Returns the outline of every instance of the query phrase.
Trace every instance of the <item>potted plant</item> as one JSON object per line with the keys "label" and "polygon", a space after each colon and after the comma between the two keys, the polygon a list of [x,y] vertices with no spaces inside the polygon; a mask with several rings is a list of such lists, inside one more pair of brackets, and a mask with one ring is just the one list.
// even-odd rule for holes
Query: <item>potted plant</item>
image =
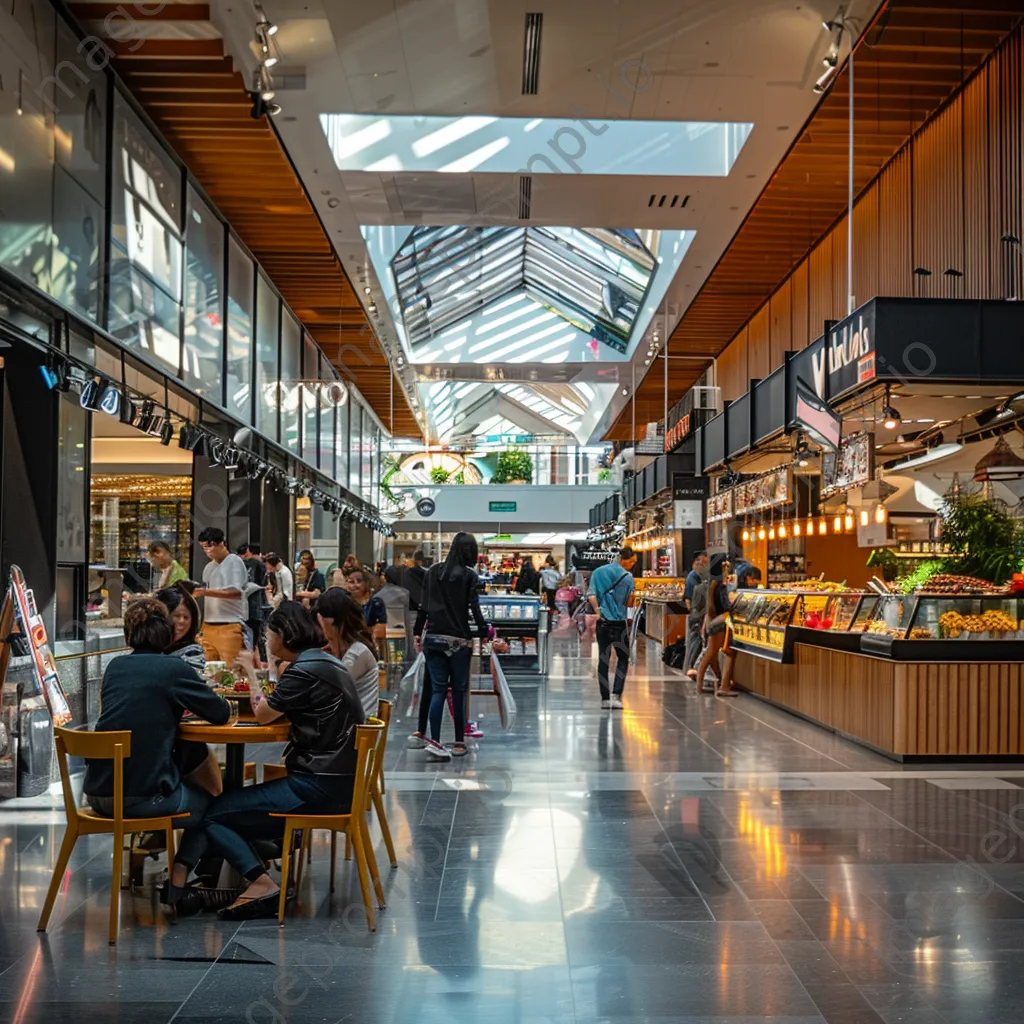
{"label": "potted plant", "polygon": [[532,482],[533,474],[533,464],[530,456],[523,448],[511,447],[500,453],[495,471],[491,478],[491,483],[498,484],[510,484],[515,483],[528,484]]}
{"label": "potted plant", "polygon": [[597,475],[597,482],[601,484],[611,483],[611,470],[607,468],[602,468]]}
{"label": "potted plant", "polygon": [[430,472],[430,478],[433,483],[438,484],[447,484],[451,475],[449,471],[443,467],[439,466],[434,466]]}

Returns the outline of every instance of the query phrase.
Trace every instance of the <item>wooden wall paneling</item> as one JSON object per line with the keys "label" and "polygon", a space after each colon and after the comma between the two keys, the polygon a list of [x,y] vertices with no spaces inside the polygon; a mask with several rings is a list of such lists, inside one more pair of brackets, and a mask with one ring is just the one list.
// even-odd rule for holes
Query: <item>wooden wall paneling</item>
{"label": "wooden wall paneling", "polygon": [[790,350],[792,342],[792,323],[791,284],[788,280],[773,295],[770,301],[770,371],[781,365],[784,361],[786,351]]}
{"label": "wooden wall paneling", "polygon": [[830,233],[832,241],[831,264],[831,281],[832,289],[830,305],[832,312],[831,319],[841,319],[847,315],[847,294],[848,290],[847,273],[847,217],[843,216]]}
{"label": "wooden wall paneling", "polygon": [[996,291],[995,268],[998,264],[999,247],[998,234],[993,234],[989,165],[990,157],[988,108],[990,67],[986,66],[966,87],[957,106],[962,118],[962,175],[964,195],[963,227],[964,237],[963,295],[969,298],[986,299],[1002,293]]}
{"label": "wooden wall paneling", "polygon": [[770,344],[770,309],[767,302],[754,316],[750,321],[747,342],[747,370],[749,379],[765,377],[772,370]]}
{"label": "wooden wall paneling", "polygon": [[989,131],[989,170],[992,244],[996,253],[993,270],[995,296],[1021,296],[1022,258],[1018,250],[1000,240],[1005,233],[1024,240],[1021,224],[1021,79],[1020,72],[1021,48],[1018,39],[1011,45],[999,52],[990,64],[988,99]]}
{"label": "wooden wall paneling", "polygon": [[748,328],[744,327],[740,333],[718,358],[717,375],[718,383],[722,390],[722,400],[732,401],[748,390],[749,380],[747,372],[747,342]]}
{"label": "wooden wall paneling", "polygon": [[809,258],[809,320],[810,342],[822,335],[825,319],[838,319],[833,302],[832,273],[832,247],[833,237],[829,233],[811,251]]}
{"label": "wooden wall paneling", "polygon": [[792,287],[791,298],[791,321],[792,327],[791,348],[798,351],[814,340],[818,335],[810,335],[809,278],[809,259],[804,259],[795,269],[791,278]]}
{"label": "wooden wall paneling", "polygon": [[854,290],[855,306],[859,306],[865,301],[879,294],[878,285],[879,276],[878,265],[879,214],[878,209],[878,188],[876,183],[870,187],[854,208],[854,249],[853,253],[854,273]]}
{"label": "wooden wall paneling", "polygon": [[909,150],[904,150],[885,168],[879,179],[879,222],[880,226],[878,252],[879,294],[887,296],[907,296],[912,294],[913,258],[910,227],[911,221],[911,183],[910,178],[911,158]]}

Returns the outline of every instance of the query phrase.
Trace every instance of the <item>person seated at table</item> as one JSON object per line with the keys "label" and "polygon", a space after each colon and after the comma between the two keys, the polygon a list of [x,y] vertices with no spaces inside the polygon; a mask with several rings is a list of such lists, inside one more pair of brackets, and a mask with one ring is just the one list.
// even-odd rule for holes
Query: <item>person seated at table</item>
{"label": "person seated at table", "polygon": [[333,586],[322,594],[317,604],[317,617],[332,654],[339,659],[352,678],[367,718],[377,714],[380,693],[378,664],[374,639],[366,622],[363,609],[347,590]]}
{"label": "person seated at table", "polygon": [[[186,662],[165,653],[173,642],[174,628],[166,606],[155,598],[138,598],[124,613],[124,639],[133,652],[113,659],[105,669],[100,695],[101,712],[95,726],[97,732],[126,730],[132,732],[131,755],[123,763],[123,813],[126,818],[189,814],[175,820],[175,828],[193,830],[210,804],[211,794],[184,779],[182,770],[174,756],[179,724],[186,709],[213,724],[227,724],[231,713],[227,701],[212,691]],[[114,762],[110,760],[89,760],[82,789],[92,809],[102,817],[114,816]]]}
{"label": "person seated at table", "polygon": [[382,648],[386,636],[388,617],[385,603],[375,593],[378,582],[368,570],[361,566],[357,566],[347,575],[345,586],[350,594],[360,606],[377,648]]}
{"label": "person seated at table", "polygon": [[[200,679],[204,679],[206,659],[203,649],[197,638],[201,622],[198,606],[186,588],[175,585],[159,591],[153,596],[167,608],[174,631],[173,641],[164,653],[179,658],[192,668]],[[179,739],[175,745],[174,756],[185,782],[203,789],[213,796],[218,796],[224,789],[218,758],[207,744]]]}
{"label": "person seated at table", "polygon": [[241,652],[239,662],[249,677],[251,702],[256,721],[265,725],[284,717],[291,722],[290,742],[285,754],[287,777],[227,792],[210,804],[201,827],[185,833],[171,877],[175,893],[184,890],[188,874],[212,846],[249,883],[233,904],[219,912],[224,919],[237,920],[275,916],[280,887],[268,874],[264,863],[249,844],[251,840],[282,838],[285,820],[270,815],[289,813],[346,813],[351,806],[356,768],[355,729],[367,719],[350,675],[337,658],[321,649],[326,641],[313,613],[297,602],[286,602],[272,612],[267,623],[268,652],[286,666],[273,692],[264,697],[256,676],[251,652]]}

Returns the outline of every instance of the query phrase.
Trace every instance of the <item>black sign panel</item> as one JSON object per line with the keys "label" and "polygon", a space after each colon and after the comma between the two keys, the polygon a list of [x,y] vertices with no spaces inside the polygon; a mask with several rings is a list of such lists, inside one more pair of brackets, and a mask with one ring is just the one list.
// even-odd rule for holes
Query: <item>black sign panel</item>
{"label": "black sign panel", "polygon": [[873,380],[877,375],[875,344],[875,303],[871,302],[840,322],[828,332],[825,341],[827,357],[827,382],[825,395],[818,392],[819,396],[832,400],[857,387]]}
{"label": "black sign panel", "polygon": [[757,383],[752,391],[753,411],[753,420],[752,427],[755,443],[763,440],[783,430],[786,425],[786,373],[784,366],[778,368],[765,378]]}
{"label": "black sign panel", "polygon": [[726,449],[731,458],[747,451],[750,445],[750,438],[751,396],[747,391],[728,406],[726,414]]}
{"label": "black sign panel", "polygon": [[725,434],[726,414],[722,413],[712,419],[702,428],[703,446],[703,467],[704,471],[725,461],[726,455],[726,441]]}
{"label": "black sign panel", "polygon": [[672,501],[695,500],[705,500],[709,494],[709,479],[704,477],[697,478],[674,472],[672,480]]}
{"label": "black sign panel", "polygon": [[841,418],[834,413],[826,402],[808,389],[798,384],[796,392],[794,414],[790,424],[790,428],[802,430],[813,440],[820,445],[831,450],[838,449],[841,437]]}

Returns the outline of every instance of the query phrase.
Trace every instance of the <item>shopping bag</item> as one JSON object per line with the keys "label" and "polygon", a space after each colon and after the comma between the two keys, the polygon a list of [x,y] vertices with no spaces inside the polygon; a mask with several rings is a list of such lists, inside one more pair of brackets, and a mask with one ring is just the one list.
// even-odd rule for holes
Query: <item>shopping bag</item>
{"label": "shopping bag", "polygon": [[398,691],[400,698],[412,694],[415,698],[420,694],[425,670],[426,672],[424,655],[421,650],[400,679]]}
{"label": "shopping bag", "polygon": [[491,654],[491,671],[495,697],[497,701],[502,730],[509,733],[514,726],[516,715],[516,704],[497,655]]}

